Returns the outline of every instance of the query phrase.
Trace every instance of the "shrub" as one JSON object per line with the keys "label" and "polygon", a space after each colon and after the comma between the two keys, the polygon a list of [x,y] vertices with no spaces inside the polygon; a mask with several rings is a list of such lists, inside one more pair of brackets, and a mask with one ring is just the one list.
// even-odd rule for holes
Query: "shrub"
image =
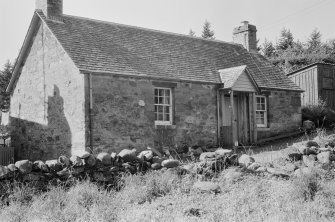
{"label": "shrub", "polygon": [[333,123],[335,119],[335,112],[331,109],[327,107],[327,103],[321,99],[319,99],[317,104],[313,105],[307,105],[302,107],[302,117],[303,121],[308,120],[312,121],[318,128],[324,126],[328,127],[332,126]]}

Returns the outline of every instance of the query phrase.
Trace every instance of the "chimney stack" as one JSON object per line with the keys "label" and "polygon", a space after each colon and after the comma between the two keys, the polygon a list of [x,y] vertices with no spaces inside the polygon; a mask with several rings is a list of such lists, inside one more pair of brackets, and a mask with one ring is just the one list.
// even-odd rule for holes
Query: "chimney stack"
{"label": "chimney stack", "polygon": [[241,44],[250,52],[257,52],[257,40],[256,33],[257,31],[256,26],[249,24],[249,22],[247,21],[242,21],[243,25],[238,27],[234,28],[233,35],[233,41],[236,43]]}
{"label": "chimney stack", "polygon": [[56,19],[62,16],[63,14],[63,0],[36,0],[36,10],[42,10],[44,14],[48,19],[52,19],[54,18]]}

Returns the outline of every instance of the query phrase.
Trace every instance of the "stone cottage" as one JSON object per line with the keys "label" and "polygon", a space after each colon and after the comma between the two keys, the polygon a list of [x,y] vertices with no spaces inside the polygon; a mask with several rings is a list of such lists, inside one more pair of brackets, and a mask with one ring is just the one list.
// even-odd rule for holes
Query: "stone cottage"
{"label": "stone cottage", "polygon": [[272,65],[256,51],[256,27],[245,22],[233,31],[234,43],[212,40],[124,25],[63,14],[63,0],[37,0],[35,12],[15,66],[14,72],[7,91],[11,93],[10,124],[16,128],[12,138],[17,158],[41,159],[52,158],[62,154],[69,154],[85,149],[109,152],[131,147],[142,149],[148,146],[162,147],[167,146],[228,146],[253,144],[262,139],[297,130],[301,124],[300,101],[301,90],[280,70]]}

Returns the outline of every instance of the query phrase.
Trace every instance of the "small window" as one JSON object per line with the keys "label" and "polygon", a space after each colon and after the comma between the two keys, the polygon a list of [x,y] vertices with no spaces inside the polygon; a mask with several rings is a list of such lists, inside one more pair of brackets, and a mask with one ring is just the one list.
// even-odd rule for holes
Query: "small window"
{"label": "small window", "polygon": [[154,99],[155,99],[154,103],[155,109],[155,125],[172,125],[172,96],[171,89],[169,88],[154,88],[154,92],[155,94]]}
{"label": "small window", "polygon": [[257,127],[267,127],[267,110],[266,97],[264,96],[256,96],[256,121]]}

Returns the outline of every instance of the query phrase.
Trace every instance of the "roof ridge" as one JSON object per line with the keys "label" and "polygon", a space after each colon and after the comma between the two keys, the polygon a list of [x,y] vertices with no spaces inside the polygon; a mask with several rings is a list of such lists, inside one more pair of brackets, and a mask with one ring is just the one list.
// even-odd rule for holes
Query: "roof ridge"
{"label": "roof ridge", "polygon": [[159,30],[148,28],[132,25],[123,24],[109,21],[107,21],[96,19],[84,17],[72,15],[63,14],[63,16],[68,17],[76,18],[79,19],[83,19],[95,22],[105,23],[108,24],[121,26],[131,28],[140,29],[142,30],[156,32],[164,34],[173,35],[183,37],[187,37],[191,39],[214,42],[227,44],[232,45],[240,46],[243,47],[242,45],[237,43],[214,39],[205,39],[200,37],[194,36],[190,36],[186,34],[183,34],[171,32],[167,31]]}

